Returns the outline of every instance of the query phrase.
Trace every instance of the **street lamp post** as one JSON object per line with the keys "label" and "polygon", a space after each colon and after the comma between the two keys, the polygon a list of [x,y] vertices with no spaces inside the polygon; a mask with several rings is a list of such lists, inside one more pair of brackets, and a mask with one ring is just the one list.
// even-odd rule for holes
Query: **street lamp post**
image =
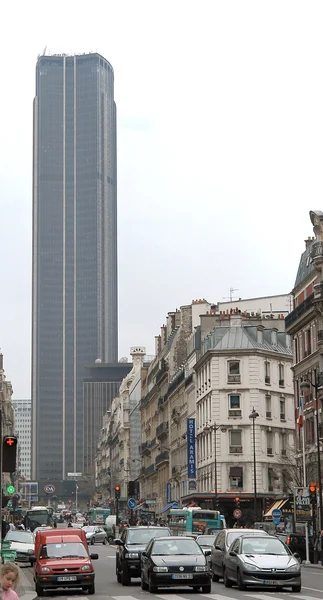
{"label": "street lamp post", "polygon": [[259,413],[256,411],[254,407],[249,417],[252,421],[253,435],[253,458],[254,480],[254,518],[256,523],[257,517],[257,490],[256,469],[256,454],[255,433],[255,420],[259,417]]}
{"label": "street lamp post", "polygon": [[[320,451],[320,447],[319,416],[318,412],[319,406],[319,392],[323,393],[323,382],[321,376],[317,377],[316,369],[314,372],[314,382],[310,377],[306,377],[301,381],[300,386],[301,391],[308,390],[312,387],[315,391],[316,414],[315,415],[316,432],[317,444],[317,471],[319,494],[319,513],[320,521],[319,525],[322,530],[323,526],[323,509],[322,500],[323,496],[322,491],[321,461]],[[319,530],[319,527],[317,527],[317,534]]]}

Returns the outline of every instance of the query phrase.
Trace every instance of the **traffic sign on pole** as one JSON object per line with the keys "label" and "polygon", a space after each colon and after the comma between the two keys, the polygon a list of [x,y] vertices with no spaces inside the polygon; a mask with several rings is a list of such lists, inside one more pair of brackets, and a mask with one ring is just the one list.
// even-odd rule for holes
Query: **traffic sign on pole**
{"label": "traffic sign on pole", "polygon": [[280,519],[278,520],[280,521],[282,515],[282,511],[279,509],[274,509],[272,512],[272,518],[276,520],[276,519]]}
{"label": "traffic sign on pole", "polygon": [[279,525],[280,523],[280,518],[275,519],[277,518],[273,519],[272,523],[275,525]]}
{"label": "traffic sign on pole", "polygon": [[236,508],[233,512],[233,515],[235,519],[240,519],[242,515],[242,511],[240,509]]}
{"label": "traffic sign on pole", "polygon": [[127,504],[129,509],[133,510],[136,506],[136,504],[137,504],[135,499],[131,498],[129,498]]}

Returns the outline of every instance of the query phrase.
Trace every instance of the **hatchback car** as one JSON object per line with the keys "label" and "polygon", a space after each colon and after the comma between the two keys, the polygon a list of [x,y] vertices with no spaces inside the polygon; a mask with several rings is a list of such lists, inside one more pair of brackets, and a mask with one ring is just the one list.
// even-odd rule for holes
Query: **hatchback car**
{"label": "hatchback car", "polygon": [[131,577],[141,577],[141,557],[142,553],[146,548],[152,538],[169,536],[171,535],[170,528],[164,527],[138,526],[140,527],[128,527],[123,530],[120,539],[115,539],[114,542],[118,547],[116,554],[116,569],[117,581],[127,587],[131,582]]}
{"label": "hatchback car", "polygon": [[156,538],[151,540],[146,549],[142,554],[141,575],[141,586],[144,591],[148,589],[152,593],[156,593],[159,587],[191,586],[196,591],[202,588],[203,593],[211,593],[211,580],[209,568],[205,555],[200,547],[193,538],[181,536],[176,537],[172,537]]}
{"label": "hatchback car", "polygon": [[233,528],[231,529],[226,529],[219,532],[215,539],[211,553],[211,566],[212,580],[216,582],[221,578],[223,578],[224,564],[224,560],[229,548],[234,540],[244,535],[249,535],[262,536],[267,535],[264,531],[253,529],[243,529]]}
{"label": "hatchback car", "polygon": [[284,587],[291,587],[294,592],[301,592],[301,567],[299,562],[286,545],[277,538],[273,536],[243,536],[235,540],[230,547],[224,559],[224,570],[223,574],[225,587],[230,587],[235,583],[239,590],[245,590],[248,586],[253,587],[273,587],[282,589]]}
{"label": "hatchback car", "polygon": [[98,542],[99,543],[107,544],[107,535],[103,528],[96,526],[84,526],[82,528],[86,535],[87,542],[92,545],[93,545]]}
{"label": "hatchback car", "polygon": [[10,550],[16,551],[16,561],[19,562],[28,563],[32,564],[31,558],[34,554],[35,540],[34,534],[28,531],[23,531],[15,530],[13,531],[9,531],[5,537],[3,541],[10,542]]}

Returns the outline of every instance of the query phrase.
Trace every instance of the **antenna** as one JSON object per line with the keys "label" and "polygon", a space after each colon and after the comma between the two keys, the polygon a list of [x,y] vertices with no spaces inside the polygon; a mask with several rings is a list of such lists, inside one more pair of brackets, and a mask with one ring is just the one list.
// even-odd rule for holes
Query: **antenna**
{"label": "antenna", "polygon": [[230,292],[230,296],[228,297],[223,297],[223,299],[228,300],[230,300],[230,302],[235,301],[233,300],[238,300],[238,298],[234,298],[233,295],[234,292],[239,290],[237,289],[239,288],[235,288],[231,287],[229,291]]}
{"label": "antenna", "polygon": [[43,51],[43,54],[45,57],[46,53],[47,47],[46,45]]}

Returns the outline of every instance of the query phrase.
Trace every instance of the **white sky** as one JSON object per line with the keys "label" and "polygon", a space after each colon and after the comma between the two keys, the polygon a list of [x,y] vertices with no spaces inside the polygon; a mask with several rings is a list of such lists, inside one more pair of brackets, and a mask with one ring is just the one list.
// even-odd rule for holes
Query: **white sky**
{"label": "white sky", "polygon": [[16,398],[30,397],[32,107],[36,58],[46,47],[53,52],[100,52],[112,63],[115,73],[115,96],[118,112],[119,316],[119,356],[128,355],[130,345],[145,345],[149,354],[154,352],[154,338],[169,311],[203,296],[214,303],[229,295],[231,285],[241,297],[278,294],[292,290],[304,238],[312,234],[308,210],[322,209],[323,119],[323,43],[322,28],[323,6],[322,1],[272,0],[197,0],[108,0],[97,2],[19,0],[1,5],[1,51],[0,238],[1,273],[0,286],[0,346],[4,354],[6,377],[12,381]]}

